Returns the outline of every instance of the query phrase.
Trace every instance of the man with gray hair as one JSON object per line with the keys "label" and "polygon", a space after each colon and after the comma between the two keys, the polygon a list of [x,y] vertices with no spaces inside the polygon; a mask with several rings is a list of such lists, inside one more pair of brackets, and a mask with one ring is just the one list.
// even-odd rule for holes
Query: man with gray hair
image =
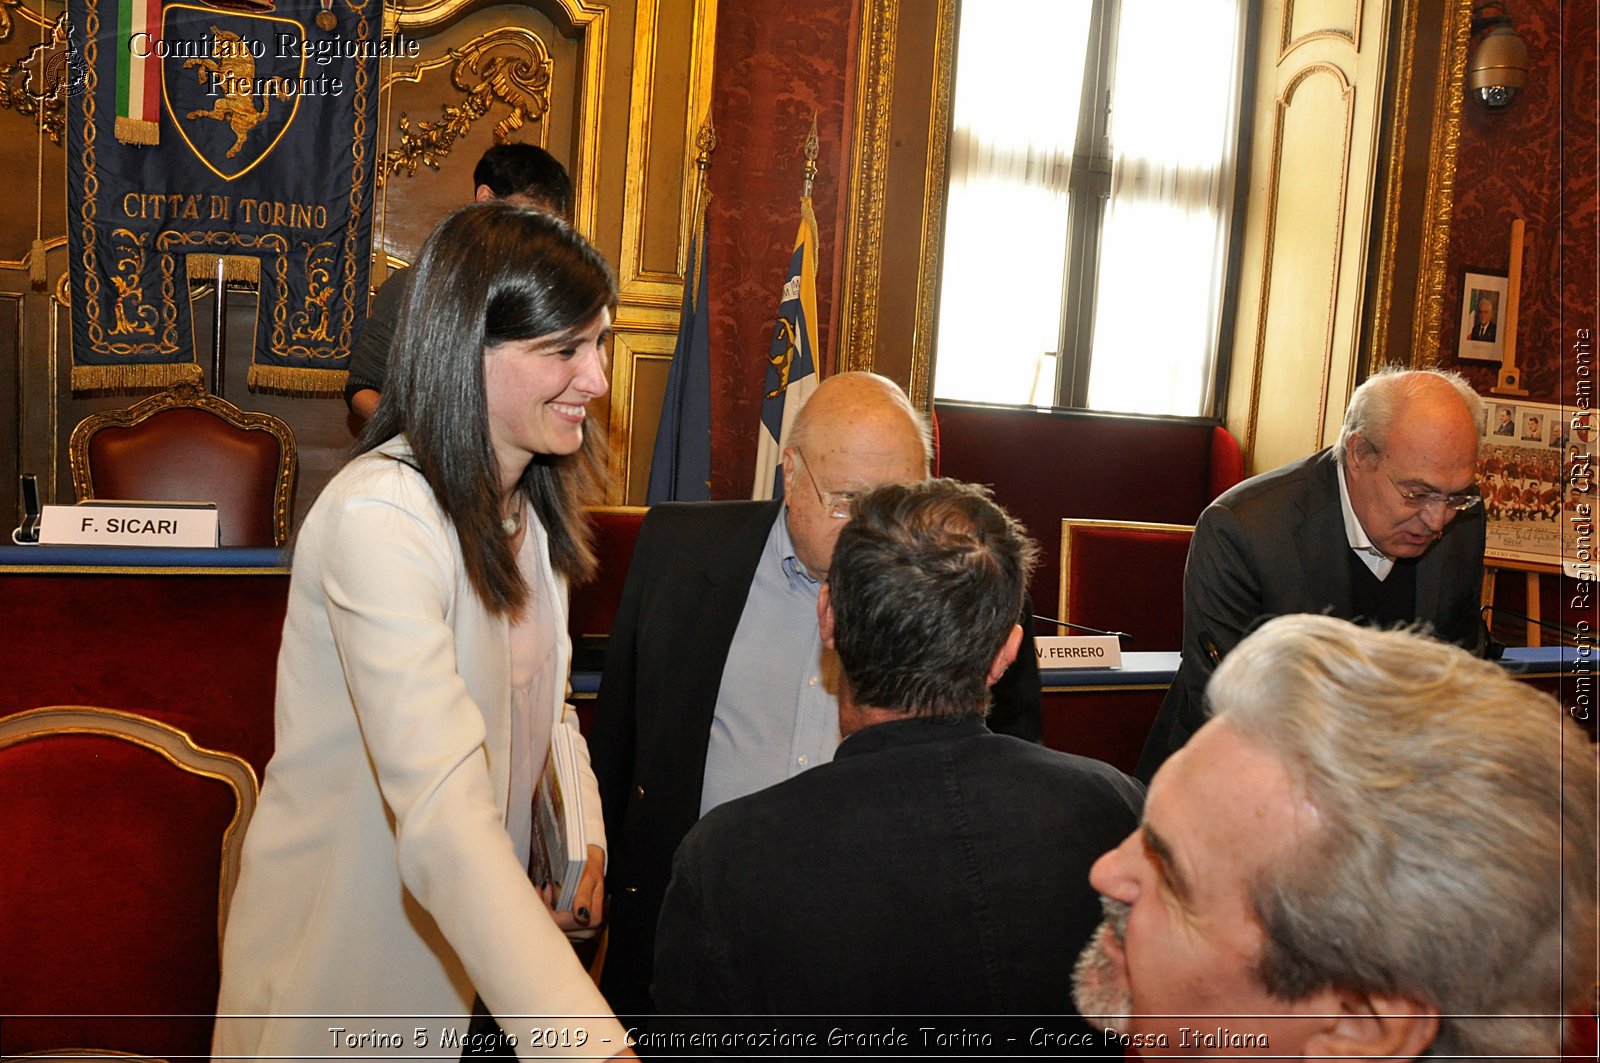
{"label": "man with gray hair", "polygon": [[1481,403],[1466,381],[1455,373],[1385,369],[1368,378],[1352,395],[1337,444],[1301,461],[1244,481],[1220,496],[1200,515],[1191,544],[1184,577],[1184,630],[1181,665],[1151,729],[1135,774],[1144,780],[1204,722],[1203,691],[1214,667],[1260,619],[1292,613],[1324,613],[1383,626],[1420,623],[1440,638],[1480,653],[1489,641],[1478,611],[1486,527],[1476,483]]}
{"label": "man with gray hair", "polygon": [[[660,1015],[701,1017],[653,1023],[652,1032],[706,1033],[740,1028],[715,1016],[760,1016],[759,1029],[838,1030],[840,1016],[965,1016],[954,1024],[975,1037],[998,1036],[973,1015],[1059,1015],[1070,993],[1070,974],[1061,961],[1062,944],[1088,941],[1100,914],[1086,875],[1092,860],[1138,822],[1139,786],[1110,766],[990,732],[984,725],[989,689],[1009,666],[1023,637],[1018,618],[1035,549],[1020,526],[975,486],[935,480],[878,488],[858,500],[853,519],[840,532],[817,608],[822,644],[836,651],[843,675],[838,710],[843,741],[831,762],[710,811],[682,841],[660,919],[653,991]],[[944,1045],[932,1020],[902,1029],[909,1041],[804,1042],[791,1047],[869,1056],[886,1049]],[[820,1023],[776,1021],[771,1016],[811,1016]],[[883,1034],[889,1024],[868,1022],[865,1033]]]}
{"label": "man with gray hair", "polygon": [[1094,865],[1090,881],[1101,894],[1107,917],[1077,966],[1074,995],[1080,1011],[1114,1043],[1137,1047],[1141,1055],[1494,1059],[1559,1057],[1566,1013],[1591,1014],[1596,974],[1596,768],[1594,747],[1554,700],[1456,647],[1400,631],[1377,631],[1323,615],[1272,619],[1240,644],[1216,670],[1207,692],[1213,716],[1155,775],[1139,829]]}

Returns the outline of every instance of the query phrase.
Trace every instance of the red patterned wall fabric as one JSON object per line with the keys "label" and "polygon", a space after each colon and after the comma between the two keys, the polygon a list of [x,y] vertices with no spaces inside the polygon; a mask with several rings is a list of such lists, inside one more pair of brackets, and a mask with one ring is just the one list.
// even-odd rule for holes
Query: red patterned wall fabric
{"label": "red patterned wall fabric", "polygon": [[765,362],[785,274],[798,228],[804,164],[803,144],[815,112],[821,147],[812,198],[819,230],[819,339],[825,375],[835,366],[838,264],[844,232],[857,26],[855,0],[811,0],[803,5],[775,0],[742,0],[718,5],[712,115],[719,139],[708,176],[710,203],[712,497],[745,499],[750,495]]}
{"label": "red patterned wall fabric", "polygon": [[1512,9],[1516,29],[1528,46],[1530,71],[1526,88],[1508,109],[1490,113],[1473,100],[1464,104],[1441,338],[1440,362],[1462,370],[1480,391],[1487,393],[1496,380],[1494,364],[1456,360],[1464,271],[1476,268],[1507,270],[1512,219],[1522,217],[1526,226],[1516,357],[1530,401],[1573,403],[1580,356],[1572,349],[1583,329],[1590,335],[1588,370],[1594,371],[1593,339],[1597,324],[1596,240],[1600,230],[1596,201],[1596,59],[1595,4],[1523,0]]}

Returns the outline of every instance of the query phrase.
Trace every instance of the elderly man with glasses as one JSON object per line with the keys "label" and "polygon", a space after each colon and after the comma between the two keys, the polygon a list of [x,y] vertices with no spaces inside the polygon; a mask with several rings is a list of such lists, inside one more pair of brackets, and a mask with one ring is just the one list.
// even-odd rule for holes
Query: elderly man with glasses
{"label": "elderly man with glasses", "polygon": [[1136,772],[1147,782],[1164,759],[1183,745],[1205,720],[1204,687],[1217,663],[1263,618],[1294,613],[1321,613],[1380,626],[1419,623],[1437,637],[1480,653],[1489,642],[1478,611],[1486,527],[1476,482],[1481,404],[1471,387],[1456,373],[1386,369],[1368,378],[1352,396],[1337,444],[1297,463],[1251,478],[1223,494],[1200,515],[1185,570],[1183,655],[1180,669],[1161,707]]}
{"label": "elderly man with glasses", "polygon": [[[799,414],[784,452],[782,501],[669,504],[654,507],[643,523],[610,638],[588,746],[603,798],[609,850],[610,937],[601,987],[615,1010],[628,1017],[648,1012],[656,922],[678,844],[697,820],[712,808],[830,761],[840,741],[837,660],[822,649],[817,623],[817,598],[855,497],[875,487],[926,479],[932,451],[924,422],[897,384],[870,373],[843,373],[823,381]],[[1015,662],[994,687],[990,729],[1032,740],[1040,736],[1038,671],[1030,634]]]}

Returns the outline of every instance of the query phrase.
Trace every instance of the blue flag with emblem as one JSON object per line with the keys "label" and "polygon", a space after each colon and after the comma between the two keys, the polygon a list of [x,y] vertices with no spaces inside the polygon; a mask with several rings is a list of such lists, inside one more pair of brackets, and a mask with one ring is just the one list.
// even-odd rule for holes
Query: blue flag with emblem
{"label": "blue flag with emblem", "polygon": [[83,60],[84,84],[68,107],[68,221],[72,298],[73,388],[158,386],[199,377],[189,303],[189,280],[248,282],[257,293],[250,386],[305,393],[340,392],[351,344],[365,318],[373,186],[378,61],[397,41],[381,38],[382,9],[376,0],[234,0],[220,5],[129,0],[69,0],[68,17]]}
{"label": "blue flag with emblem", "polygon": [[816,329],[817,317],[817,227],[809,195],[801,198],[801,222],[780,302],[774,336],[767,360],[752,499],[782,498],[781,455],[796,416],[818,384]]}
{"label": "blue flag with emblem", "polygon": [[665,501],[702,501],[710,498],[710,381],[708,275],[707,257],[709,221],[701,224],[697,247],[691,247],[691,258],[686,276],[679,328],[656,435],[646,501],[651,505]]}

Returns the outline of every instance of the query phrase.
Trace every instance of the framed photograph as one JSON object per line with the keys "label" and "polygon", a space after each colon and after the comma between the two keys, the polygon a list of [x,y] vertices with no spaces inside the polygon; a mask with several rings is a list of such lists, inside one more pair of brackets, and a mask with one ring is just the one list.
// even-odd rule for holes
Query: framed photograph
{"label": "framed photograph", "polygon": [[1494,395],[1483,399],[1488,422],[1480,443],[1478,479],[1487,527],[1486,558],[1519,568],[1574,573],[1589,553],[1591,520],[1600,515],[1595,464],[1600,458],[1600,426],[1592,409],[1525,402],[1508,402]]}
{"label": "framed photograph", "polygon": [[1459,327],[1458,359],[1501,362],[1504,348],[1503,322],[1508,300],[1506,274],[1469,268],[1464,277]]}

